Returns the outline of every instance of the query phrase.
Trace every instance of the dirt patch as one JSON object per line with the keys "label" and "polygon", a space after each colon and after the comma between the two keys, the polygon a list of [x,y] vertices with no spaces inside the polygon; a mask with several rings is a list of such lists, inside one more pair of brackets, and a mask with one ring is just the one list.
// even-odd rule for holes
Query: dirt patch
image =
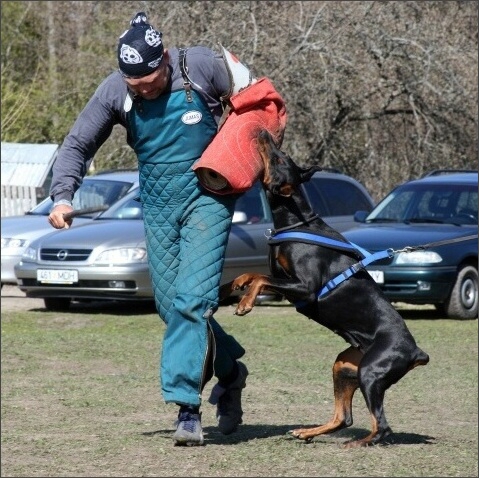
{"label": "dirt patch", "polygon": [[43,299],[29,298],[26,297],[25,293],[20,290],[17,286],[11,285],[3,285],[1,291],[1,301],[2,311],[19,311],[23,310],[25,311],[38,308],[44,308],[44,303]]}

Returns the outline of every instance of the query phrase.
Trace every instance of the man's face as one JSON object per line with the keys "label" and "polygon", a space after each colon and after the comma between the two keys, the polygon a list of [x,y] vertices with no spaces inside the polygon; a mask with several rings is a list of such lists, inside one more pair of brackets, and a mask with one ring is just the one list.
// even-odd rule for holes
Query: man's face
{"label": "man's face", "polygon": [[165,50],[163,58],[157,69],[149,75],[139,78],[124,78],[124,80],[134,93],[147,100],[153,100],[160,96],[168,84],[170,74],[169,65],[169,56],[167,51]]}

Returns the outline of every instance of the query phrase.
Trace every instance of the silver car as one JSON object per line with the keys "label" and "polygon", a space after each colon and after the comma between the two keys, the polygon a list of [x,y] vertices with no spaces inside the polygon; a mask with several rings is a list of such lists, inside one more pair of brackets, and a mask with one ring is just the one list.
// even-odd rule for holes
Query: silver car
{"label": "silver car", "polygon": [[[44,298],[46,308],[50,310],[64,310],[68,308],[72,300],[152,300],[153,296],[148,268],[141,203],[137,200],[138,193],[133,191],[89,223],[66,230],[54,231],[31,243],[27,248],[20,262],[14,268],[20,289],[29,297]],[[270,209],[260,182],[256,184],[238,199],[226,253],[222,282],[228,282],[245,271],[268,273],[268,246],[264,231],[273,227]],[[360,183],[343,174],[321,172],[316,174],[304,187],[313,208],[331,225],[342,232],[354,225],[353,213],[358,209],[372,210],[374,204],[369,194]]]}
{"label": "silver car", "polygon": [[[14,265],[19,262],[26,248],[33,240],[53,231],[47,219],[52,206],[51,198],[47,198],[22,216],[1,217],[1,284],[18,284],[14,272]],[[116,172],[101,173],[86,177],[75,195],[73,205],[75,209],[90,208],[88,207],[111,205],[130,191],[139,187],[139,176],[137,171],[114,171]],[[72,224],[76,226],[90,221],[98,214],[91,213],[77,217]]]}

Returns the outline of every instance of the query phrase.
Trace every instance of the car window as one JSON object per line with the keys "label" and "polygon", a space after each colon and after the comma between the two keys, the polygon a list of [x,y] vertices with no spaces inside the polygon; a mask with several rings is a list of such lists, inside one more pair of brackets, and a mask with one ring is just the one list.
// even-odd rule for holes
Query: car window
{"label": "car window", "polygon": [[478,215],[478,190],[471,190],[469,191],[462,191],[459,196],[456,207],[455,215],[467,214],[474,215],[477,221]]}
{"label": "car window", "polygon": [[[79,209],[112,204],[125,195],[130,189],[133,183],[123,181],[92,179],[85,179],[75,194],[72,204],[74,209]],[[50,198],[46,198],[28,213],[32,215],[48,215],[52,207],[53,203]]]}
{"label": "car window", "polygon": [[315,212],[322,216],[333,216],[352,215],[358,210],[364,210],[369,211],[372,209],[371,205],[360,189],[359,189],[352,183],[338,179],[328,178],[314,177],[304,184],[311,205]]}
{"label": "car window", "polygon": [[124,196],[131,186],[131,184],[117,181],[98,181],[96,180],[83,183],[82,185],[75,194],[73,201],[73,205],[74,209],[81,209],[91,207],[106,205],[110,205],[120,198]]}
{"label": "car window", "polygon": [[415,196],[414,190],[395,190],[389,194],[371,214],[367,219],[382,219],[392,221],[403,222],[408,206],[412,201]]}
{"label": "car window", "polygon": [[139,189],[135,189],[125,196],[96,218],[96,220],[115,219],[143,219],[143,212],[142,205],[139,199]]}
{"label": "car window", "polygon": [[425,222],[431,221],[438,222],[464,223],[464,219],[470,218],[469,222],[477,220],[478,210],[477,202],[478,198],[477,189],[471,186],[459,185],[420,185],[416,184],[396,189],[387,196],[368,217],[368,220],[387,220]]}
{"label": "car window", "polygon": [[477,190],[464,190],[463,187],[448,187],[448,188],[423,191],[418,204],[417,210],[419,218],[424,218],[442,220],[447,222],[463,215],[474,217],[477,222],[478,210],[477,201],[478,197]]}
{"label": "car window", "polygon": [[258,182],[238,198],[235,207],[235,213],[241,213],[242,217],[242,221],[237,221],[248,224],[262,223],[271,222],[272,218],[270,212],[264,192],[260,183]]}
{"label": "car window", "polygon": [[453,212],[454,202],[452,191],[441,191],[437,192],[429,191],[425,191],[420,198],[417,208],[419,217],[434,218],[442,218],[451,217]]}
{"label": "car window", "polygon": [[98,219],[143,219],[143,213],[142,206],[139,200],[136,198],[137,194],[136,195],[130,196],[130,199],[126,198],[111,208],[101,215]]}

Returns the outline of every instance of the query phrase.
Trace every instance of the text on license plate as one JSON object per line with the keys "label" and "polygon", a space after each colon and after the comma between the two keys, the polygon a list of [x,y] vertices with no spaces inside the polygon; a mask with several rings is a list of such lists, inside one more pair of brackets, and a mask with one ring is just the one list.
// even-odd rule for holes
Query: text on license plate
{"label": "text on license plate", "polygon": [[384,273],[383,271],[373,270],[367,270],[367,271],[372,277],[375,281],[376,283],[383,284],[384,282]]}
{"label": "text on license plate", "polygon": [[37,272],[37,281],[45,283],[69,284],[78,282],[78,270],[58,270],[48,269],[44,270],[40,268]]}

